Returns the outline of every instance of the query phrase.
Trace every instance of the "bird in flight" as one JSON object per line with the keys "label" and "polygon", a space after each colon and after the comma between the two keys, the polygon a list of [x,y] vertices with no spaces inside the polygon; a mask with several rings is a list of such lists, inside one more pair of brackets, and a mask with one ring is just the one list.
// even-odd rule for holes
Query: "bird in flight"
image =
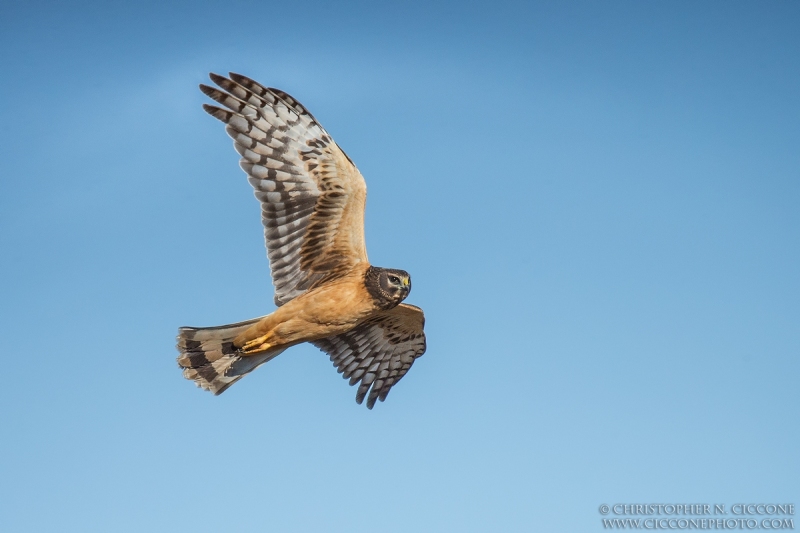
{"label": "bird in flight", "polygon": [[309,342],[328,354],[335,367],[351,385],[359,384],[355,400],[371,409],[377,400],[384,401],[390,390],[425,351],[424,317],[421,308],[402,303],[411,290],[410,274],[402,270],[375,267],[369,264],[364,239],[365,181],[355,165],[305,107],[284,91],[263,86],[247,77],[231,73],[228,78],[211,73],[210,78],[220,89],[200,84],[200,90],[223,107],[205,104],[204,111],[226,124],[226,130],[241,158],[240,163],[260,203],[277,309],[269,315],[229,325],[199,328],[181,327],[177,338],[178,362],[186,378],[217,395],[250,372],[298,343]]}

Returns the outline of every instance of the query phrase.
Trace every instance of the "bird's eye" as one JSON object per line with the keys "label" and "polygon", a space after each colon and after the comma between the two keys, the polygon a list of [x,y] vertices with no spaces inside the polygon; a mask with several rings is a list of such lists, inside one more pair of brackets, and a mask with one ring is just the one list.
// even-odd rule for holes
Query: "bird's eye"
{"label": "bird's eye", "polygon": [[389,276],[390,283],[399,284],[400,281],[398,277],[394,276]]}

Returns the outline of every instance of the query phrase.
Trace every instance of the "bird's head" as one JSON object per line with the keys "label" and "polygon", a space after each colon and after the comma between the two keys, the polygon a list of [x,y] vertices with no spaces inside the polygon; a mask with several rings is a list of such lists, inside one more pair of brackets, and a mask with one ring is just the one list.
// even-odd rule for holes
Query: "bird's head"
{"label": "bird's head", "polygon": [[370,267],[367,272],[365,281],[366,287],[380,308],[389,309],[396,306],[404,300],[410,292],[411,288],[411,283],[410,276],[406,271],[397,269],[388,269],[376,267]]}

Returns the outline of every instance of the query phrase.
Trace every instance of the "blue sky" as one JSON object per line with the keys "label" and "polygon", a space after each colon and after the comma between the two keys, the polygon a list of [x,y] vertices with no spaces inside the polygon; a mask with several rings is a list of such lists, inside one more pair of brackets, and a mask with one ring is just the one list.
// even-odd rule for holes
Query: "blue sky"
{"label": "blue sky", "polygon": [[[600,531],[602,503],[800,503],[800,282],[800,31],[800,6],[794,2],[674,2],[367,3],[205,2],[10,3],[0,4],[0,55],[4,76],[0,104],[0,323],[6,363],[0,455],[0,520],[7,531]],[[354,402],[354,392],[315,347],[297,346],[216,398],[183,381],[175,361],[174,337],[180,325],[216,325],[256,317],[274,309],[257,204],[221,124],[201,111],[207,72],[231,70],[286,90],[309,108],[359,166],[369,186],[365,233],[372,263],[409,270],[415,287],[408,301],[425,309],[428,350],[388,398],[371,412]]]}

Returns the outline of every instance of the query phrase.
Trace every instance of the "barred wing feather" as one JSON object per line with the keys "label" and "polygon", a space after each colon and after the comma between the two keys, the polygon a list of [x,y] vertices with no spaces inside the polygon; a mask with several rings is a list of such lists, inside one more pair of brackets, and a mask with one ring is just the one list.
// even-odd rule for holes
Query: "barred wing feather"
{"label": "barred wing feather", "polygon": [[366,184],[358,169],[310,113],[296,100],[282,91],[264,87],[247,77],[231,73],[229,79],[212,73],[211,78],[222,90],[205,85],[200,85],[201,91],[226,108],[205,104],[204,110],[227,125],[226,130],[242,158],[240,162],[261,205],[266,244],[275,291],[275,305],[283,305],[317,284],[340,276],[361,262],[367,262],[364,238],[364,210],[366,199]]}
{"label": "barred wing feather", "polygon": [[330,356],[331,360],[343,377],[350,380],[350,386],[360,382],[356,397],[357,403],[361,404],[366,396],[368,409],[372,409],[377,400],[384,401],[393,385],[397,383],[408,371],[415,360],[425,352],[426,342],[424,331],[424,317],[421,308],[406,304],[401,304],[391,310],[377,314],[350,331],[346,333],[311,342]]}

